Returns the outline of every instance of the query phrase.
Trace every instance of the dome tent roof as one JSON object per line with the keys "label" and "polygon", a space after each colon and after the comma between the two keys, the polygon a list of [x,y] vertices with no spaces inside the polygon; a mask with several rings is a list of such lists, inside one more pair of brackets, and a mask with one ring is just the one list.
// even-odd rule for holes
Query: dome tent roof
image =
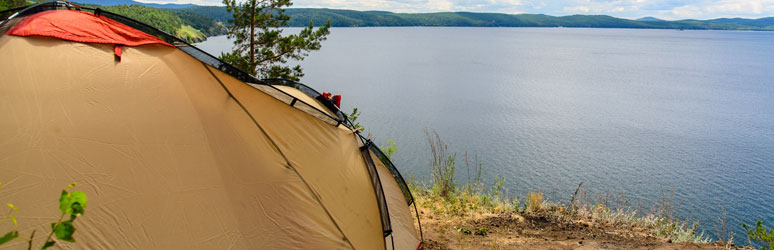
{"label": "dome tent roof", "polygon": [[[77,247],[99,249],[175,249],[250,248],[273,249],[315,248],[336,249],[414,249],[420,241],[408,205],[413,201],[399,173],[374,145],[357,134],[340,112],[332,112],[301,93],[312,96],[320,94],[303,84],[282,80],[259,80],[176,38],[133,20],[107,12],[84,8],[80,11],[62,9],[67,4],[52,2],[30,7],[0,24],[0,57],[0,73],[5,79],[0,86],[5,99],[0,108],[0,154],[8,157],[0,165],[0,170],[17,185],[34,188],[10,190],[0,194],[0,200],[12,200],[20,208],[20,231],[45,230],[56,205],[38,201],[40,194],[58,193],[59,188],[72,181],[78,181],[90,197],[88,213],[78,222],[84,229],[75,234]],[[62,38],[55,34],[82,34],[70,29],[50,31],[33,28],[42,21],[62,27],[79,28],[98,23],[102,30],[84,29],[100,40]],[[115,45],[124,45],[124,59],[118,62],[104,58],[113,54]],[[39,17],[62,15],[78,18],[43,20]],[[27,37],[14,33],[26,27]],[[139,43],[125,36],[142,38]]]}

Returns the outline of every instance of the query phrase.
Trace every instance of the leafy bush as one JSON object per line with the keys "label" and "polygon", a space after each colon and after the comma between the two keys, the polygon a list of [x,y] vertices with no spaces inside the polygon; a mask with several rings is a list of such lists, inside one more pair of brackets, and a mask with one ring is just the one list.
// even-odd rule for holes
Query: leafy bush
{"label": "leafy bush", "polygon": [[763,245],[764,244],[768,246],[762,249],[770,250],[774,250],[774,228],[767,229],[763,224],[761,220],[757,220],[756,224],[754,228],[749,227],[746,223],[742,224],[743,228],[747,231],[748,239],[755,241]]}

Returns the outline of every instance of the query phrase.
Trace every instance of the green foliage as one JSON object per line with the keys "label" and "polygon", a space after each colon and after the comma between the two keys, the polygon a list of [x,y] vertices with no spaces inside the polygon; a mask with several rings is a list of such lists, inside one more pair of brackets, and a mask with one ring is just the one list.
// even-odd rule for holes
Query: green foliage
{"label": "green foliage", "polygon": [[359,118],[360,114],[358,110],[359,109],[355,107],[351,113],[347,116],[349,121],[353,124],[355,130],[362,131],[364,130],[364,127],[360,125],[360,123],[355,121]]}
{"label": "green foliage", "polygon": [[749,239],[757,242],[763,245],[764,243],[768,247],[761,247],[761,249],[774,250],[774,228],[767,229],[763,224],[761,220],[757,220],[756,224],[754,228],[750,227],[745,223],[741,224],[746,231]]}
{"label": "green foliage", "polygon": [[225,21],[220,21],[210,17],[186,10],[189,8],[185,9],[169,9],[167,10],[175,14],[182,20],[184,24],[188,25],[193,28],[208,36],[221,35],[226,34]]}
{"label": "green foliage", "polygon": [[[77,191],[67,191],[75,187],[77,184],[75,182],[67,186],[69,188],[61,191],[59,202],[61,215],[57,222],[51,224],[52,231],[47,238],[46,242],[43,249],[53,246],[55,242],[51,240],[51,236],[55,235],[57,239],[70,242],[75,242],[73,235],[76,229],[73,224],[74,221],[85,213],[85,209],[87,205],[88,198],[83,192]],[[68,220],[63,220],[68,214],[70,219]],[[50,244],[50,246],[45,246]]]}
{"label": "green foliage", "polygon": [[214,19],[217,22],[226,23],[234,17],[229,13],[225,7],[213,6],[194,6],[180,9],[178,10],[196,14]]}
{"label": "green foliage", "polygon": [[2,237],[0,237],[0,245],[2,245],[18,237],[19,235],[18,231],[11,231],[7,233]]}
{"label": "green foliage", "polygon": [[174,34],[177,29],[181,27],[184,23],[180,17],[169,11],[140,5],[117,5],[113,6],[93,6],[111,12],[131,18],[149,25],[171,34]]}
{"label": "green foliage", "polygon": [[319,50],[322,42],[326,39],[329,32],[330,22],[315,30],[312,21],[297,34],[284,35],[281,27],[286,26],[291,17],[286,15],[284,8],[291,5],[290,0],[269,0],[261,1],[251,0],[247,1],[223,0],[227,10],[232,13],[233,18],[228,20],[227,31],[228,37],[234,39],[234,51],[221,54],[221,59],[232,64],[242,70],[260,78],[283,78],[298,81],[304,74],[299,64],[294,67],[285,66],[288,60],[302,61],[310,51]]}
{"label": "green foliage", "polygon": [[[15,216],[12,214],[19,209],[12,204],[8,203],[7,205],[9,209],[8,213],[0,220],[0,224],[2,224],[9,220],[11,220],[14,226],[17,226],[17,222]],[[0,237],[0,245],[2,245],[18,237],[19,235],[18,231],[14,230],[7,233],[2,237]],[[2,188],[2,184],[0,181],[0,188]]]}
{"label": "green foliage", "polygon": [[[58,221],[50,224],[52,230],[46,239],[44,244],[41,249],[46,249],[55,246],[56,242],[50,238],[54,235],[57,239],[69,242],[75,242],[73,235],[76,229],[73,223],[77,218],[85,213],[85,209],[87,205],[88,198],[85,193],[78,191],[70,191],[78,184],[74,182],[67,186],[67,189],[61,191],[59,201],[60,217]],[[19,232],[14,230],[5,234],[3,237],[0,237],[0,245],[19,237]],[[15,227],[17,223],[12,213],[18,210],[13,204],[7,204],[10,209],[8,214],[0,223],[1,224],[11,218]],[[28,242],[28,249],[31,249],[33,243],[32,240],[36,231],[33,231]],[[64,220],[64,218],[69,215],[69,220]],[[0,183],[1,188],[2,183]]]}
{"label": "green foliage", "polygon": [[89,6],[91,7],[98,8],[134,19],[173,35],[190,43],[199,42],[205,40],[207,36],[221,35],[225,33],[225,26],[212,18],[194,13],[180,10],[168,9],[161,9],[139,5],[115,5],[113,6]]}
{"label": "green foliage", "polygon": [[60,211],[64,214],[71,214],[75,216],[79,216],[83,214],[86,206],[86,203],[88,199],[86,195],[82,192],[77,191],[73,192],[69,192],[66,190],[62,190],[60,197]]}
{"label": "green foliage", "polygon": [[456,228],[458,232],[462,232],[464,234],[472,234],[472,230],[470,228],[464,227],[456,227]]}
{"label": "green foliage", "polygon": [[72,235],[75,231],[75,227],[73,226],[71,221],[63,221],[58,225],[55,223],[51,223],[51,227],[56,237],[59,239],[70,242],[75,242],[75,239],[73,239]]}
{"label": "green foliage", "polygon": [[392,155],[397,151],[397,147],[394,141],[392,140],[387,140],[387,144],[389,145],[382,147],[380,147],[380,150],[388,157],[386,158],[392,159]]}
{"label": "green foliage", "polygon": [[732,30],[774,30],[774,19],[769,18],[753,19],[729,19],[725,18],[709,20],[651,21],[639,21],[620,18],[604,15],[574,15],[558,17],[540,14],[519,14],[515,15],[495,13],[450,12],[432,13],[395,13],[380,11],[364,11],[325,9],[300,9],[289,9],[287,13],[291,16],[290,26],[302,26],[306,24],[298,20],[311,20],[315,22],[330,20],[333,27],[399,26],[461,26],[484,27],[581,27],[604,28],[641,28],[664,29],[709,29]]}
{"label": "green foliage", "polygon": [[26,6],[27,5],[33,4],[35,2],[24,0],[0,0],[0,11],[4,10],[9,9]]}
{"label": "green foliage", "polygon": [[488,234],[488,228],[484,227],[480,228],[479,228],[475,231],[474,235],[485,236]]}

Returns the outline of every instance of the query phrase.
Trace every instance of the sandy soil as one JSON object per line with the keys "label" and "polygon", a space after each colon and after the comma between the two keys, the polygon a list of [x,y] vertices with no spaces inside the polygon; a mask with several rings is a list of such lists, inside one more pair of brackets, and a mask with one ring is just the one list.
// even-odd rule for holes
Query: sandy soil
{"label": "sandy soil", "polygon": [[548,213],[529,213],[522,215],[507,213],[473,215],[466,218],[453,218],[433,214],[430,209],[420,208],[425,241],[422,249],[602,249],[657,249],[661,250],[682,249],[738,249],[737,247],[720,242],[705,244],[681,243],[673,243],[669,240],[657,238],[645,230],[634,227],[603,225],[596,225],[580,220],[553,217]]}

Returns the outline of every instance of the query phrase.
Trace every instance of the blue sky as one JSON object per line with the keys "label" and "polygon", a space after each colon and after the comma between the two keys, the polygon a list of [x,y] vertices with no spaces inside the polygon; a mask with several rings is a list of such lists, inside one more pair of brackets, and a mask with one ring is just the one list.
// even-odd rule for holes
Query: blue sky
{"label": "blue sky", "polygon": [[[774,0],[557,0],[553,1],[541,0],[293,0],[293,7],[328,8],[362,10],[380,10],[411,13],[426,12],[459,11],[509,13],[509,14],[530,13],[556,15],[589,14],[601,14],[627,18],[635,18],[650,16],[671,20],[680,19],[707,19],[723,17],[739,17],[754,18],[774,16]],[[221,0],[137,0],[142,2],[163,3],[192,3],[202,5],[222,5]]]}

